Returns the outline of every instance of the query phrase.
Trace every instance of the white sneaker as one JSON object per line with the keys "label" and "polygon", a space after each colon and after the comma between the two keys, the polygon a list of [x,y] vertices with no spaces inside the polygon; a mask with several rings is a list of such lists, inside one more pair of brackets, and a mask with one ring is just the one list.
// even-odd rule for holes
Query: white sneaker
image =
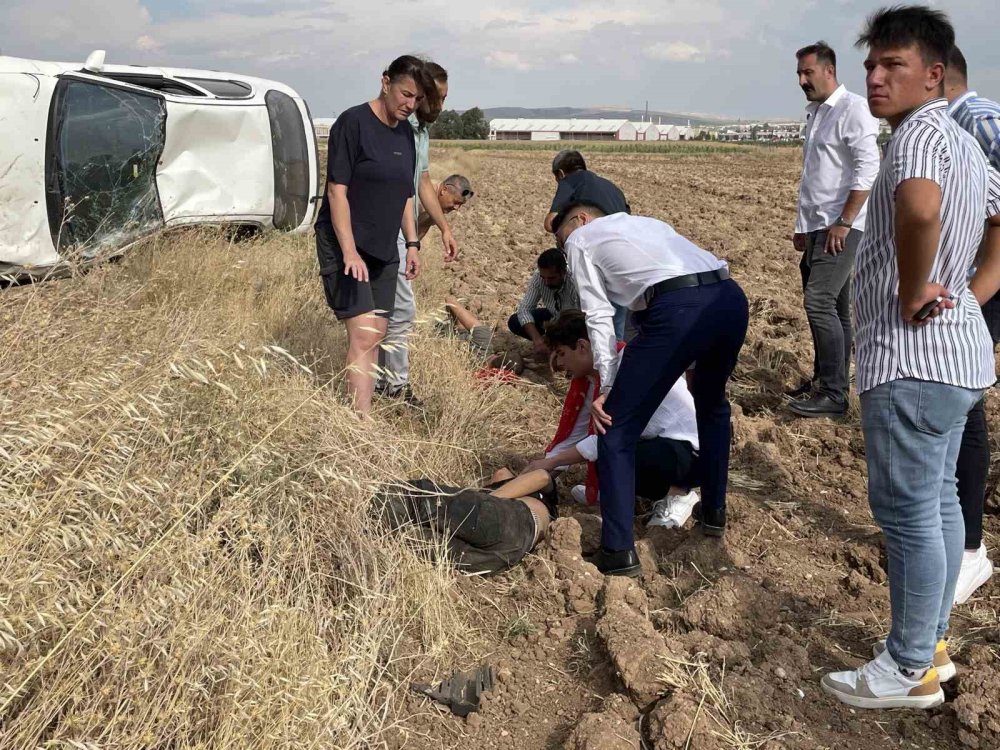
{"label": "white sneaker", "polygon": [[694,506],[699,500],[698,494],[693,490],[683,495],[669,495],[655,502],[652,515],[647,523],[647,527],[682,528],[690,517]]}
{"label": "white sneaker", "polygon": [[576,485],[571,488],[571,496],[576,503],[583,505],[587,505],[587,494],[585,485]]}
{"label": "white sneaker", "polygon": [[977,589],[989,580],[993,572],[993,565],[988,557],[985,545],[981,545],[978,550],[964,552],[960,571],[955,592],[954,604],[961,604],[966,602]]}
{"label": "white sneaker", "polygon": [[[932,663],[938,674],[940,683],[944,683],[950,681],[956,676],[957,670],[947,650],[947,642],[944,640],[939,640],[936,646],[935,652]],[[886,641],[882,640],[873,644],[873,654],[876,658],[882,654],[886,649]]]}
{"label": "white sneaker", "polygon": [[846,704],[857,708],[872,709],[897,708],[916,708],[925,709],[937,706],[945,701],[936,667],[931,666],[921,678],[910,678],[902,672],[888,651],[884,650],[878,657],[855,670],[825,674],[821,680],[821,686],[824,691]]}

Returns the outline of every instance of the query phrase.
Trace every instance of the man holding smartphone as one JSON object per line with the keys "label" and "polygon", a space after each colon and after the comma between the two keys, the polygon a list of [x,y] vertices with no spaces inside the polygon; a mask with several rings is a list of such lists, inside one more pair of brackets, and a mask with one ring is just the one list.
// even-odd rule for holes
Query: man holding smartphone
{"label": "man holding smartphone", "polygon": [[[954,44],[954,30],[945,13],[917,5],[882,9],[871,16],[857,44],[867,46],[867,94],[872,113],[887,119],[894,132],[870,195],[867,231],[856,260],[854,302],[857,319],[857,386],[860,393],[870,507],[883,533],[888,562],[891,625],[887,642],[875,646],[875,658],[858,669],[824,675],[821,687],[843,703],[860,708],[930,708],[945,701],[939,681],[954,674],[937,670],[949,663],[945,639],[963,552],[964,526],[956,490],[956,461],[968,413],[996,379],[992,344],[979,303],[1000,289],[1000,179],[972,140],[948,114],[944,83],[947,56]],[[982,243],[983,248],[975,278],[967,278]]]}
{"label": "man holding smartphone", "polygon": [[880,164],[877,140],[879,126],[864,98],[848,91],[838,82],[835,51],[821,41],[797,51],[799,84],[808,99],[803,168],[793,242],[802,257],[800,264],[804,294],[804,304],[814,344],[814,368],[812,380],[792,392],[791,411],[801,417],[831,417],[846,414],[852,341],[851,303],[851,267],[865,228],[866,201]]}

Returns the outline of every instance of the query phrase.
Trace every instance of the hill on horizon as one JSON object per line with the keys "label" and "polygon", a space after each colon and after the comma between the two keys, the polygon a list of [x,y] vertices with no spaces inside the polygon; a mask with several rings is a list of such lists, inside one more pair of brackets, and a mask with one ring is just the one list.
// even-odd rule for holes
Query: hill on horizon
{"label": "hill on horizon", "polygon": [[[496,118],[512,118],[565,119],[573,118],[588,119],[624,119],[638,122],[648,115],[644,110],[617,109],[604,107],[578,108],[572,107],[526,108],[520,107],[491,107],[482,110],[487,121]],[[648,116],[653,122],[669,125],[718,125],[736,121],[732,118],[715,117],[710,115],[649,111]]]}

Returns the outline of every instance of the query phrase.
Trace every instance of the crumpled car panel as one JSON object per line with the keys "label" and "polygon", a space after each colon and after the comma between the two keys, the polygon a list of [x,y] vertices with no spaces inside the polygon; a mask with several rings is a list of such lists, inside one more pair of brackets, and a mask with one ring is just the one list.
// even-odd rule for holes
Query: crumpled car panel
{"label": "crumpled car panel", "polygon": [[52,78],[22,73],[0,73],[0,183],[0,271],[3,265],[44,265],[59,262],[59,257],[52,245],[46,211],[45,187],[42,167],[45,155],[45,137],[51,92],[55,82]]}
{"label": "crumpled car panel", "polygon": [[214,217],[228,221],[244,219],[270,226],[274,202],[274,186],[270,126],[266,109],[261,106],[205,106],[168,101],[167,106],[167,144],[161,157],[156,179],[165,221],[168,226],[209,220]]}

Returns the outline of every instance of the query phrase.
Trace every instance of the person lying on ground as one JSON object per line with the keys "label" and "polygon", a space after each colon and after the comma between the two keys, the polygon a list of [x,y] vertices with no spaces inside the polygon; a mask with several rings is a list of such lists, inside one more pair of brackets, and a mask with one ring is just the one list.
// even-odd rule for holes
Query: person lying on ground
{"label": "person lying on ground", "polygon": [[438,321],[435,328],[438,334],[454,337],[467,343],[477,358],[483,359],[485,369],[510,371],[518,375],[524,370],[524,362],[516,352],[493,352],[493,343],[496,327],[483,325],[479,319],[454,296],[448,295],[445,299],[445,308],[449,315],[447,319]]}
{"label": "person lying on ground", "polygon": [[536,355],[548,357],[549,351],[544,339],[545,325],[565,310],[580,310],[580,302],[575,283],[568,273],[566,258],[563,252],[557,248],[551,248],[538,255],[537,270],[532,276],[514,315],[508,319],[508,328],[513,334],[531,341]]}
{"label": "person lying on ground", "polygon": [[[698,437],[694,403],[683,377],[679,379],[660,404],[642,432],[636,449],[635,478],[635,495],[655,500],[648,526],[683,527],[699,498],[691,488],[699,484]],[[598,439],[593,429],[590,410],[594,397],[600,393],[600,378],[595,365],[584,312],[567,311],[547,328],[546,339],[553,352],[554,369],[565,370],[572,379],[556,435],[546,450],[545,457],[529,463],[527,471],[542,469],[554,474],[574,464],[588,463],[587,485],[573,487],[573,496],[579,502],[596,504],[598,497],[598,481],[595,463],[598,457]]]}
{"label": "person lying on ground", "polygon": [[[400,232],[397,241],[399,253],[402,259],[396,281],[395,296],[395,306],[389,318],[385,340],[388,345],[379,348],[378,359],[380,375],[375,390],[380,396],[399,399],[410,407],[421,408],[422,402],[414,394],[409,384],[409,351],[408,340],[416,320],[416,305],[412,284],[407,275],[405,260],[405,243]],[[474,195],[468,179],[461,175],[455,174],[448,177],[435,187],[424,170],[423,177],[427,184],[421,183],[421,194],[431,199],[434,203],[420,204],[420,210],[416,220],[418,241],[422,241],[431,227],[437,225],[437,219],[458,210]],[[439,209],[436,219],[427,208],[433,205]],[[446,245],[446,261],[450,259]]]}
{"label": "person lying on ground", "polygon": [[510,569],[522,560],[538,543],[557,514],[553,480],[545,471],[536,471],[516,477],[504,468],[493,475],[490,485],[484,488],[464,489],[442,485],[426,479],[413,480],[400,485],[382,487],[373,500],[371,510],[373,517],[390,531],[400,533],[412,532],[418,539],[434,543],[437,549],[443,541],[447,557],[460,572],[471,575],[490,575]]}

